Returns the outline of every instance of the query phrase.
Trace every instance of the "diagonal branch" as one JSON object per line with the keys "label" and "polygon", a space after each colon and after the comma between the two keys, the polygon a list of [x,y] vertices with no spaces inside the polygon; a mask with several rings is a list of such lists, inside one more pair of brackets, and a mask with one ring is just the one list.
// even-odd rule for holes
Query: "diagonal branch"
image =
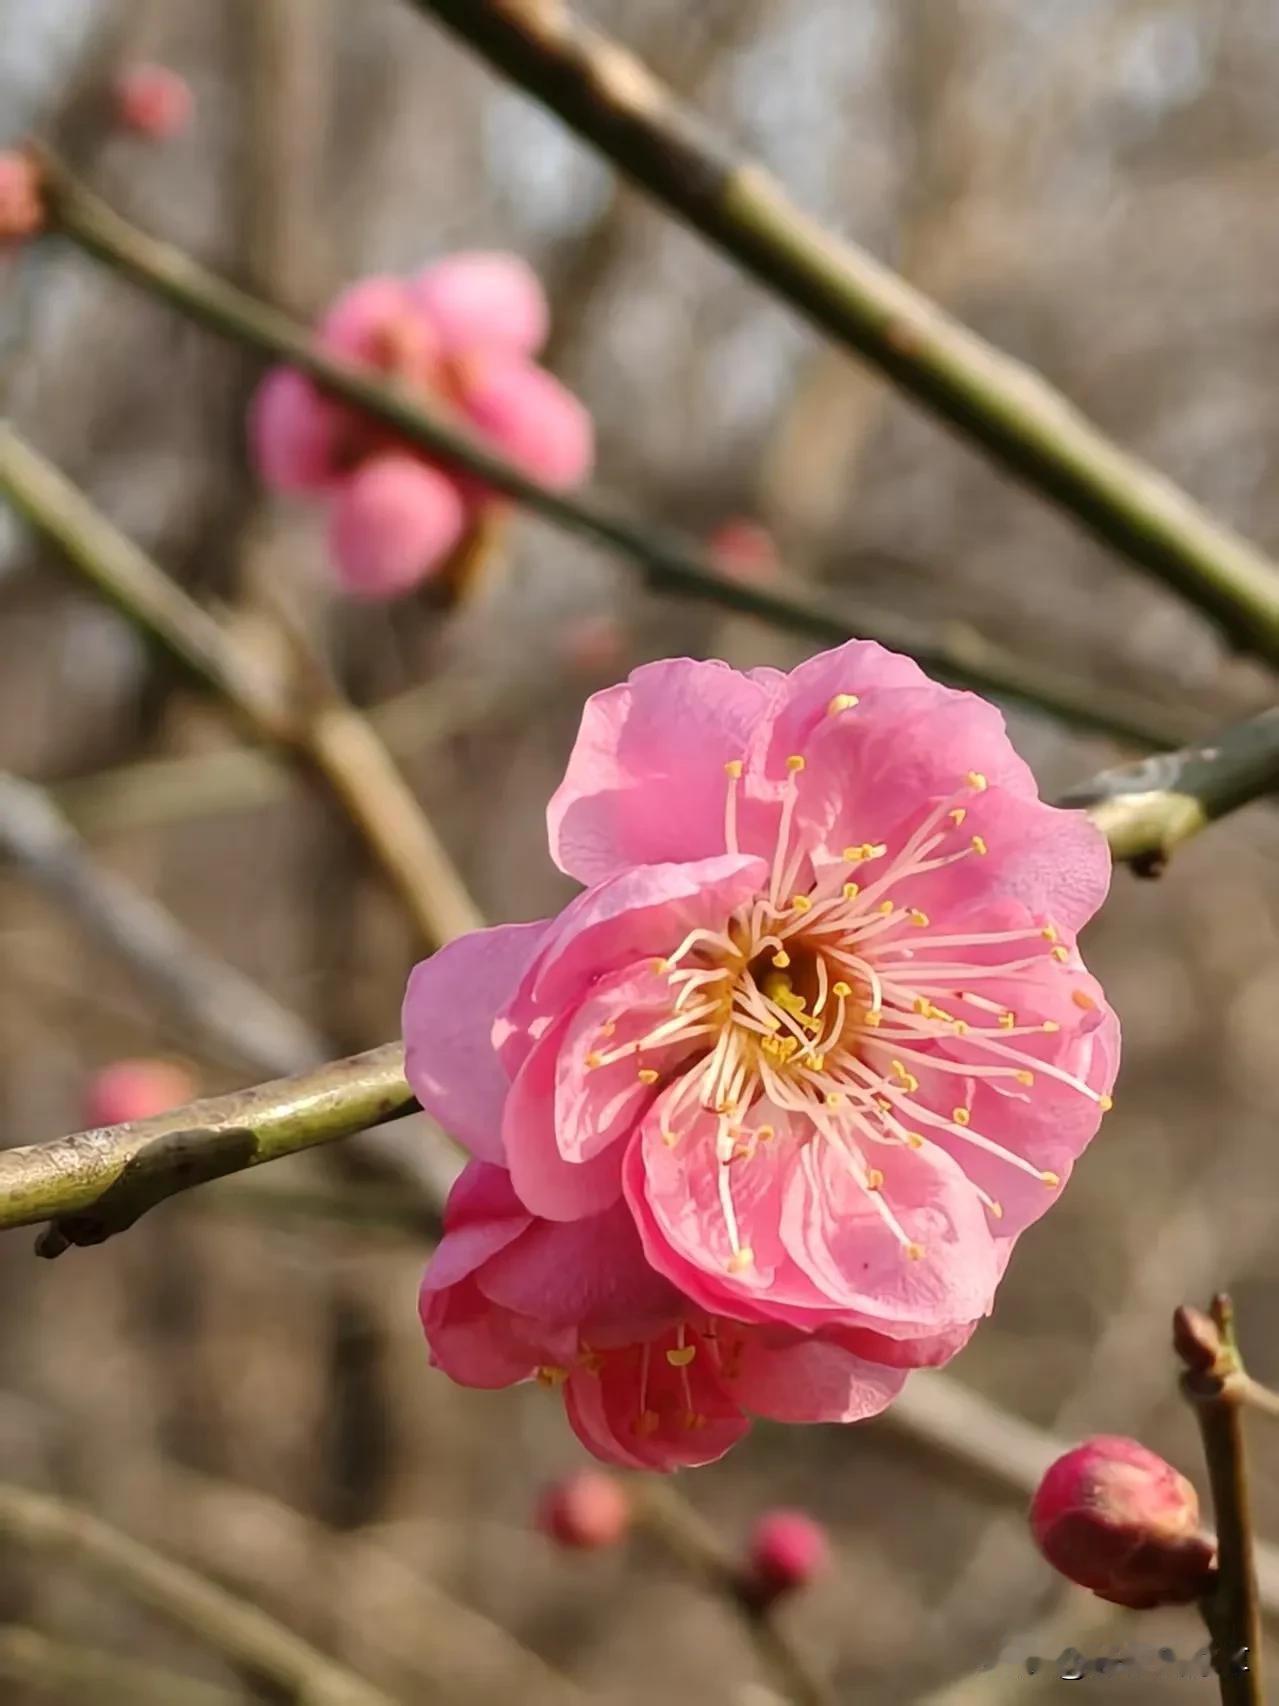
{"label": "diagonal branch", "polygon": [[553,522],[620,552],[640,567],[655,591],[713,603],[823,642],[838,642],[858,634],[910,655],[942,680],[1012,701],[1143,748],[1176,744],[1186,732],[1169,730],[1166,715],[1121,691],[1092,687],[1047,668],[1032,666],[986,641],[937,635],[921,638],[881,622],[859,623],[837,604],[811,594],[777,590],[729,578],[677,534],[659,526],[637,522],[598,499],[560,494],[538,484],[421,398],[323,350],[297,322],[212,273],[189,256],[128,223],[46,155],[41,154],[50,216],[56,228],[99,260],[218,333],[305,372],[330,394],[372,415],[430,457],[461,468]]}
{"label": "diagonal branch", "polygon": [[1271,709],[1219,733],[1210,741],[1107,770],[1068,791],[1057,804],[1084,808],[1107,836],[1115,859],[1130,863],[1142,875],[1158,875],[1175,848],[1218,818],[1279,789],[1279,709]]}
{"label": "diagonal branch", "polygon": [[838,340],[847,344],[1027,483],[1214,619],[1241,646],[1279,664],[1279,569],[1261,551],[1217,521],[1166,478],[1114,445],[1039,375],[986,343],[865,252],[831,235],[790,201],[782,187],[753,162],[739,160],[627,50],[573,19],[564,0],[412,0],[548,107],[642,187]]}
{"label": "diagonal branch", "polygon": [[293,704],[280,682],[256,668],[222,624],[188,597],[150,558],[114,527],[66,477],[9,427],[0,422],[0,494],[131,622],[163,647],[265,739],[294,751],[328,783],[397,889],[426,940],[439,944],[478,925],[478,915],[434,830],[374,730],[334,693],[312,711]]}

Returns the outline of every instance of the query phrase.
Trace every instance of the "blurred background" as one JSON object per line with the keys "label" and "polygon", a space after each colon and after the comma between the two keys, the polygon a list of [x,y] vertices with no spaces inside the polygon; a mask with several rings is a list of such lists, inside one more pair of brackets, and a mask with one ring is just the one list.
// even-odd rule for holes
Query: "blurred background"
{"label": "blurred background", "polygon": [[[0,146],[37,127],[122,212],[308,319],[348,280],[468,247],[518,250],[546,280],[555,322],[547,361],[596,418],[599,482],[636,512],[705,537],[729,516],[759,520],[779,544],[782,584],[810,576],[869,622],[883,613],[923,635],[974,630],[1097,689],[1120,685],[1193,730],[1260,708],[1273,687],[1167,592],[1102,550],[762,294],[400,0],[0,0]],[[428,1370],[413,1303],[428,1237],[404,1206],[410,1177],[439,1153],[422,1121],[406,1122],[375,1155],[300,1158],[166,1204],[107,1246],[37,1263],[24,1232],[0,1240],[0,1476],[59,1492],[244,1593],[404,1701],[767,1702],[768,1687],[730,1614],[643,1544],[587,1563],[557,1554],[529,1526],[538,1487],[582,1458],[555,1401],[539,1390],[468,1393]],[[596,0],[584,10],[781,176],[800,201],[1063,388],[1094,420],[1261,544],[1279,542],[1279,10],[1260,0]],[[486,916],[538,918],[569,893],[546,857],[543,816],[587,695],[646,658],[684,652],[790,665],[804,650],[763,626],[652,597],[628,565],[517,517],[457,610],[424,596],[378,610],[335,596],[315,511],[264,498],[245,461],[244,412],[261,365],[54,243],[0,264],[4,410],[121,525],[271,662],[281,609],[323,649],[357,704],[393,702],[394,748]],[[1171,1307],[1223,1284],[1234,1290],[1253,1373],[1279,1381],[1279,1252],[1274,1238],[1279,817],[1262,805],[1189,844],[1158,884],[1123,873],[1085,948],[1124,1021],[1127,1052],[1116,1109],[1058,1210],[1020,1245],[996,1313],[950,1374],[1019,1417],[1064,1433],[1135,1432],[1204,1485],[1166,1344]],[[404,976],[421,950],[407,918],[328,799],[283,767],[223,762],[239,738],[226,719],[0,512],[0,767],[47,785],[106,867],[125,875],[344,1052],[395,1036]],[[1029,1545],[1017,1498],[918,1442],[892,1415],[858,1429],[758,1430],[722,1464],[681,1477],[682,1488],[733,1543],[768,1504],[801,1504],[830,1524],[840,1561],[789,1620],[849,1699],[983,1704],[1064,1692],[1051,1664],[1030,1679],[1019,1656],[1137,1641],[1190,1653],[1202,1640],[1191,1616],[1113,1613],[1055,1581]],[[119,1057],[167,1057],[215,1092],[265,1075],[177,1018],[27,877],[0,865],[0,1144],[34,1142],[80,1126],[89,1076]],[[0,1619],[154,1660],[252,1702],[287,1698],[69,1563],[7,1544],[0,1554]],[[106,94],[121,66],[143,59],[179,70],[195,96],[191,124],[161,146],[119,130]],[[1011,731],[1049,794],[1125,755],[1115,745],[1018,712]],[[1132,1697],[1212,1697],[1216,1683],[1150,1675],[1070,1684]],[[1279,1450],[1257,1440],[1261,1531],[1279,1533]],[[64,1697],[17,1685],[19,1702]]]}

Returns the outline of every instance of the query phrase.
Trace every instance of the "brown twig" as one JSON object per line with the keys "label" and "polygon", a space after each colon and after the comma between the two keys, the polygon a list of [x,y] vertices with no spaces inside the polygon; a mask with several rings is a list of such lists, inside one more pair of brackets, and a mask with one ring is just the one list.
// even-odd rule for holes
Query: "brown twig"
{"label": "brown twig", "polygon": [[281,683],[260,670],[220,623],[189,598],[156,564],[113,526],[65,476],[7,426],[0,424],[0,493],[137,627],[161,644],[264,738],[299,755],[328,782],[394,884],[426,940],[437,945],[478,925],[478,914],[430,823],[374,732],[331,693],[311,711],[297,704]]}
{"label": "brown twig", "polygon": [[32,1690],[31,1699],[92,1701],[97,1706],[180,1706],[240,1706],[244,1696],[206,1681],[141,1664],[118,1653],[80,1646],[29,1628],[11,1625],[0,1627],[0,1679]]}
{"label": "brown twig", "polygon": [[652,1476],[633,1487],[633,1509],[636,1526],[656,1540],[679,1563],[725,1601],[741,1616],[762,1660],[787,1698],[799,1706],[832,1706],[834,1694],[778,1620],[774,1606],[761,1606],[752,1595],[741,1567],[700,1514],[666,1483]]}
{"label": "brown twig", "polygon": [[1173,1344],[1184,1366],[1181,1384],[1198,1422],[1208,1470],[1217,1529],[1218,1565],[1214,1587],[1204,1598],[1200,1607],[1212,1638],[1213,1664],[1218,1676],[1222,1706],[1263,1706],[1261,1604],[1254,1553],[1254,1536],[1243,1425],[1245,1371],[1238,1345],[1232,1304],[1225,1294],[1216,1295],[1209,1315],[1186,1305],[1178,1309],[1173,1320]]}
{"label": "brown twig", "polygon": [[389,1696],[349,1671],[260,1610],[171,1559],[164,1557],[67,1501],[7,1483],[0,1483],[0,1530],[12,1542],[82,1563],[133,1597],[180,1624],[237,1663],[272,1678],[298,1706],[395,1706]]}
{"label": "brown twig", "polygon": [[1261,551],[1211,517],[1168,480],[1111,443],[1038,374],[986,343],[869,255],[832,235],[790,201],[781,186],[753,162],[739,160],[626,49],[574,19],[565,0],[412,0],[547,106],[651,194],[829,333],[855,350],[1046,497],[1210,615],[1239,644],[1279,663],[1279,570]]}

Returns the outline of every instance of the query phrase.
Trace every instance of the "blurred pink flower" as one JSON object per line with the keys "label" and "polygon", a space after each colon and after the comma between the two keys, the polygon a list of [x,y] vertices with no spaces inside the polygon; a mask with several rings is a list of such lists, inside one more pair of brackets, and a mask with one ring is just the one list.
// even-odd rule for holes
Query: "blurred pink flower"
{"label": "blurred pink flower", "polygon": [[[514,1197],[528,1215],[573,1226],[608,1212],[632,1223],[649,1265],[679,1293],[693,1335],[790,1330],[796,1341],[746,1334],[742,1343],[809,1351],[836,1343],[876,1366],[855,1400],[835,1392],[832,1414],[867,1414],[889,1402],[904,1368],[947,1359],[989,1310],[1015,1238],[1051,1204],[1108,1106],[1118,1058],[1118,1023],[1076,951],[1075,933],[1105,897],[1111,871],[1105,840],[1085,816],[1044,805],[992,705],[931,683],[911,660],[854,641],[783,673],[677,659],[646,666],[588,702],[567,774],[548,811],[553,857],[587,888],[553,921],[495,929],[459,940],[413,971],[404,1014],[409,1076],[424,1106],[481,1159],[508,1168]],[[627,1367],[631,1426],[639,1403],[641,1352],[629,1348],[607,1386],[617,1402]],[[715,1385],[719,1429],[741,1428],[737,1398]]]}
{"label": "blurred pink flower", "polygon": [[1135,1609],[1190,1602],[1205,1592],[1216,1552],[1212,1541],[1200,1531],[1198,1498],[1191,1484],[1168,1463],[1134,1440],[1119,1436],[1096,1436],[1065,1453],[1049,1468],[1035,1495],[1029,1515],[1033,1534],[1047,1561],[1070,1581],[1088,1588],[1105,1600]]}
{"label": "blurred pink flower", "polygon": [[780,1508],[765,1512],[754,1527],[747,1550],[744,1589],[752,1604],[762,1609],[781,1597],[807,1586],[829,1570],[831,1559],[830,1541],[825,1529],[804,1511]]}
{"label": "blurred pink flower", "polygon": [[164,66],[151,63],[139,63],[123,69],[116,79],[113,91],[116,121],[123,127],[154,140],[165,140],[182,132],[190,122],[194,103],[190,87],[181,75]]}
{"label": "blurred pink flower", "polygon": [[626,1491],[613,1476],[585,1467],[561,1478],[546,1488],[536,1513],[536,1526],[559,1545],[570,1549],[596,1550],[617,1544],[629,1531],[632,1515],[631,1501]]}
{"label": "blurred pink flower", "polygon": [[[383,276],[366,278],[342,292],[318,323],[320,345],[434,401],[539,481],[561,489],[583,479],[593,460],[593,427],[585,407],[530,358],[545,337],[547,306],[535,275],[515,256],[463,253],[442,261],[409,280]],[[267,375],[254,400],[249,419],[250,447],[259,475],[274,490],[325,493],[336,498],[332,540],[359,538],[361,545],[334,553],[342,584],[360,597],[389,597],[402,593],[440,567],[480,510],[498,500],[488,488],[466,473],[440,468],[369,416],[326,398],[307,377],[288,368]],[[365,503],[348,492],[374,460],[390,454],[431,476],[434,526],[427,526],[425,502],[416,506],[415,556],[407,556],[412,529],[401,524],[387,552],[389,571],[368,573],[367,533],[349,517]],[[445,504],[438,485],[446,482],[455,494],[460,525],[443,524],[455,506]]]}
{"label": "blurred pink flower", "polygon": [[0,243],[18,242],[37,233],[44,225],[44,212],[38,166],[33,158],[20,150],[0,150]]}
{"label": "blurred pink flower", "polygon": [[412,588],[421,578],[421,564],[444,559],[460,540],[465,526],[465,510],[457,487],[440,471],[403,452],[394,451],[366,460],[338,490],[330,514],[330,548],[347,592],[364,599],[392,598]]}
{"label": "blurred pink flower", "polygon": [[773,536],[762,524],[745,517],[730,517],[718,525],[707,538],[707,548],[712,557],[730,578],[746,581],[765,581],[775,579],[779,568],[779,554]]}
{"label": "blurred pink flower", "polygon": [[88,1126],[104,1126],[125,1123],[167,1112],[192,1100],[197,1095],[197,1084],[191,1073],[178,1064],[158,1059],[141,1058],[120,1060],[93,1074],[84,1089],[83,1116]]}

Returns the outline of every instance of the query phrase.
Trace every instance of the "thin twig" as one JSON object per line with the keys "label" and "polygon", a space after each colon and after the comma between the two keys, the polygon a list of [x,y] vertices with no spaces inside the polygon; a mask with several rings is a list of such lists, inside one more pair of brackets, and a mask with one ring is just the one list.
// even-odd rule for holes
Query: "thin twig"
{"label": "thin twig", "polygon": [[762,1660],[788,1699],[800,1706],[832,1706],[834,1693],[781,1625],[772,1607],[762,1607],[751,1597],[741,1568],[700,1514],[670,1486],[654,1477],[634,1485],[633,1506],[636,1524],[742,1617]]}
{"label": "thin twig", "polygon": [[257,1608],[189,1569],[147,1547],[65,1500],[0,1482],[0,1531],[12,1542],[83,1563],[139,1601],[187,1628],[233,1661],[273,1679],[300,1706],[395,1706],[389,1696],[349,1671]]}
{"label": "thin twig", "polygon": [[259,670],[222,625],[186,595],[154,562],[110,523],[69,480],[6,425],[0,424],[0,493],[136,626],[161,644],[244,719],[263,738],[297,753],[325,778],[396,887],[425,938],[437,945],[478,925],[478,915],[435,832],[372,729],[331,693],[311,712],[294,703],[280,683]]}
{"label": "thin twig", "polygon": [[244,1698],[241,1691],[231,1692],[210,1682],[141,1664],[118,1653],[86,1647],[55,1638],[34,1629],[12,1625],[0,1627],[0,1679],[33,1690],[31,1699],[63,1699],[95,1702],[95,1706],[209,1706],[240,1706]]}
{"label": "thin twig", "polygon": [[1249,1408],[1271,1419],[1279,1420],[1279,1393],[1260,1383],[1244,1371],[1240,1371],[1236,1381],[1238,1397]]}
{"label": "thin twig", "polygon": [[47,794],[33,784],[0,772],[0,859],[9,858],[66,905],[88,931],[118,955],[166,1005],[234,1061],[256,1073],[282,1074],[322,1062],[328,1053],[320,1037],[245,975],[210,953],[162,907],[123,878],[96,864]]}
{"label": "thin twig", "polygon": [[403,1052],[400,1044],[389,1044],[289,1078],[205,1100],[145,1120],[73,1134],[50,1142],[0,1151],[0,1229],[53,1222],[36,1246],[39,1254],[55,1257],[69,1246],[95,1244],[133,1224],[142,1213],[180,1190],[340,1139],[413,1111],[417,1106],[403,1075]]}
{"label": "thin twig", "polygon": [[1232,1304],[1226,1295],[1215,1296],[1210,1315],[1184,1305],[1174,1315],[1173,1343],[1185,1369],[1180,1383],[1200,1428],[1216,1519],[1218,1560],[1215,1584],[1200,1605],[1212,1638],[1213,1658],[1223,1706],[1263,1706],[1261,1603],[1254,1552],[1254,1537],[1243,1423],[1245,1400],[1241,1387],[1244,1366],[1237,1342]]}
{"label": "thin twig", "polygon": [[1058,804],[1085,808],[1107,836],[1114,858],[1128,862],[1141,875],[1158,875],[1175,848],[1213,820],[1267,794],[1279,791],[1279,709],[1271,709],[1190,747],[1104,771],[1062,796]]}
{"label": "thin twig", "polygon": [[677,534],[655,525],[638,523],[598,499],[555,493],[529,478],[425,399],[325,351],[295,321],[203,268],[196,260],[125,221],[43,153],[51,219],[63,234],[113,269],[222,335],[304,371],[332,395],[374,416],[431,457],[463,468],[548,519],[617,550],[641,567],[654,590],[713,603],[825,642],[839,642],[857,633],[909,654],[943,680],[999,697],[1140,747],[1176,745],[1184,733],[1170,732],[1154,709],[1135,704],[1127,694],[1071,681],[968,636],[953,644],[945,634],[924,639],[892,630],[880,621],[867,628],[834,603],[814,596],[731,579]]}
{"label": "thin twig", "polygon": [[544,104],[650,193],[837,339],[846,343],[1038,491],[1212,617],[1239,644],[1279,664],[1279,570],[1261,551],[1211,517],[1171,482],[1113,444],[1036,373],[987,344],[866,253],[829,233],[792,203],[780,185],[754,163],[740,161],[626,49],[573,19],[565,0],[413,0]]}

